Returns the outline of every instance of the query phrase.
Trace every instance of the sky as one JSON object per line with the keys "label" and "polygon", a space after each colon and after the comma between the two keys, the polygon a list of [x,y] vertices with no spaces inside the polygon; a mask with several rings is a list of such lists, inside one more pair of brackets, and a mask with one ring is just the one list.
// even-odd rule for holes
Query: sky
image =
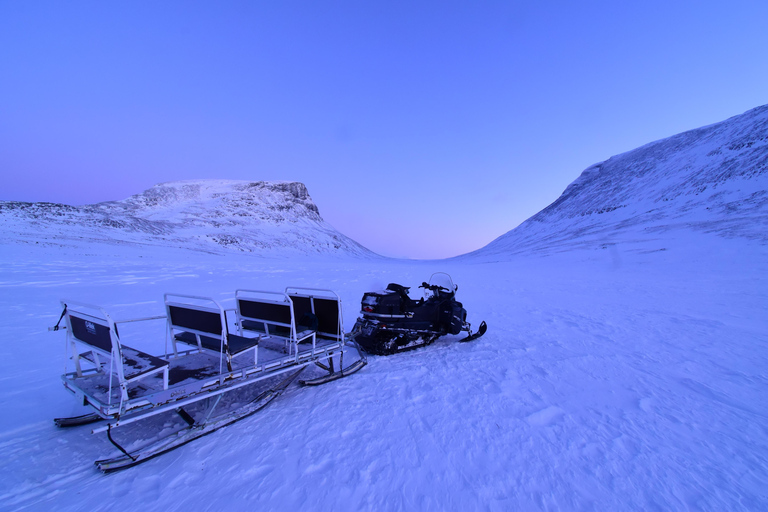
{"label": "sky", "polygon": [[406,2],[402,1],[56,2],[0,0],[0,200],[46,201],[77,205],[127,198],[161,182],[189,179],[291,180],[305,183],[323,218],[340,231],[381,255],[421,259],[450,257],[480,248],[550,204],[588,166],[655,140],[723,120],[768,102],[768,1],[548,1]]}

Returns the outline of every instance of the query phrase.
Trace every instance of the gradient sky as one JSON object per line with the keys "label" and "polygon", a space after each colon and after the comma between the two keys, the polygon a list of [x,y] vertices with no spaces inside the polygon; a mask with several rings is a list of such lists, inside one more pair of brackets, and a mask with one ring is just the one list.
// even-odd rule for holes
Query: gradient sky
{"label": "gradient sky", "polygon": [[768,3],[764,1],[509,1],[505,2],[321,1],[46,2],[0,0],[0,200],[49,201],[77,205],[125,198],[160,182],[187,179],[297,180],[306,184],[323,217],[333,226],[376,252],[392,256],[418,258],[449,257],[482,247],[548,205],[589,165],[655,140],[731,117],[768,102]]}

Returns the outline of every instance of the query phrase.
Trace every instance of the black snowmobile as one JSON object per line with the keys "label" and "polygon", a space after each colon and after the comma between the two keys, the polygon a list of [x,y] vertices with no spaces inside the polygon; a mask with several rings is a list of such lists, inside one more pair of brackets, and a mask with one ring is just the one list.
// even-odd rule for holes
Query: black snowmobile
{"label": "black snowmobile", "polygon": [[410,288],[391,282],[385,290],[365,293],[362,299],[361,315],[358,319],[353,330],[357,343],[368,353],[382,355],[386,355],[430,344],[441,336],[466,331],[468,336],[458,341],[465,342],[480,338],[487,330],[486,322],[482,322],[477,332],[472,334],[470,324],[465,321],[467,313],[462,304],[454,299],[458,288],[448,274],[440,272],[432,275],[429,282],[423,282],[419,288],[424,288],[424,297],[418,300],[412,299],[408,294]]}

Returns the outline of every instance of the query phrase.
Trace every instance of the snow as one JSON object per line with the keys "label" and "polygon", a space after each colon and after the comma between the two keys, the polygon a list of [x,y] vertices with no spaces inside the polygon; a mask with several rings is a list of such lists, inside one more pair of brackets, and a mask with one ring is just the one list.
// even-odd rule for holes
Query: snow
{"label": "snow", "polygon": [[[614,253],[598,250],[489,263],[474,261],[420,262],[326,258],[257,259],[239,254],[212,255],[174,249],[66,256],[21,246],[8,247],[0,266],[2,314],[0,417],[0,510],[22,510],[263,508],[269,510],[468,510],[756,510],[768,507],[764,482],[768,479],[768,399],[766,247],[751,241],[738,242],[692,232],[666,251]],[[458,295],[475,327],[484,319],[490,324],[486,336],[465,345],[450,336],[422,349],[387,357],[370,357],[368,366],[353,376],[315,388],[292,387],[264,411],[135,468],[104,476],[91,463],[116,452],[103,434],[91,435],[89,427],[56,429],[51,418],[81,413],[59,381],[64,365],[64,335],[45,331],[57,321],[63,296],[102,305],[117,319],[162,314],[162,294],[168,291],[209,295],[231,306],[235,288],[283,289],[287,285],[336,289],[343,299],[346,329],[352,328],[363,292],[383,288],[389,281],[415,287],[436,271],[447,271],[459,286]],[[162,353],[162,324],[131,333],[134,339]]]}
{"label": "snow", "polygon": [[[227,182],[170,183],[125,201],[81,208],[0,203],[0,408],[0,510],[220,510],[224,509],[309,510],[768,510],[768,216],[768,107],[761,107],[724,122],[653,143],[587,169],[555,203],[483,249],[446,261],[404,261],[378,258],[323,223],[304,190],[286,182],[272,186]],[[316,388],[291,387],[264,411],[136,467],[105,476],[96,471],[93,460],[118,454],[103,434],[91,436],[89,427],[57,429],[51,419],[85,413],[59,382],[65,366],[64,334],[46,331],[58,320],[63,297],[101,305],[117,320],[163,314],[162,296],[167,292],[208,296],[231,308],[236,288],[282,291],[287,285],[331,289],[342,297],[346,330],[352,329],[364,291],[383,290],[390,281],[414,288],[438,271],[449,272],[474,327],[487,320],[488,333],[472,343],[457,344],[458,336],[447,336],[424,348],[387,357],[371,356],[367,367],[352,376]],[[166,342],[162,322],[121,328],[121,338],[140,350],[160,355]],[[242,211],[240,200],[269,205],[244,222],[216,226]],[[210,241],[213,233],[237,233],[233,244]],[[142,439],[122,439],[120,429],[114,434],[130,447]],[[272,189],[265,196],[253,195],[260,186]]]}

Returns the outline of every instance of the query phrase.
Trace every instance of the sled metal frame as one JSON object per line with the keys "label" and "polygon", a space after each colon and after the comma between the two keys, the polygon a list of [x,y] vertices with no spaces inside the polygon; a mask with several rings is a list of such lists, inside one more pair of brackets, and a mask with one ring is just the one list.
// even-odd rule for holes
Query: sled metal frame
{"label": "sled metal frame", "polygon": [[[333,356],[344,357],[346,341],[341,328],[341,305],[337,295],[323,299],[336,301],[338,313],[330,323],[338,321],[336,333],[322,333],[326,337],[318,344],[314,332],[297,332],[292,300],[284,293],[266,292],[272,296],[282,296],[283,300],[255,299],[288,308],[290,329],[289,344],[292,348],[287,355],[259,358],[261,335],[253,339],[254,359],[242,358],[225,367],[228,331],[226,311],[215,300],[205,297],[165,294],[166,315],[114,322],[103,308],[70,301],[62,301],[67,322],[66,342],[71,348],[76,370],[62,375],[65,388],[74,394],[82,404],[93,408],[97,412],[74,418],[62,418],[55,421],[60,426],[74,426],[101,420],[108,421],[93,429],[92,434],[107,431],[112,443],[123,451],[112,439],[110,432],[117,427],[135,422],[163,413],[175,411],[189,424],[190,433],[185,434],[188,441],[211,430],[213,425],[223,426],[258,410],[280,393],[304,368],[313,363],[330,371],[331,375],[309,383],[323,383],[340,377],[333,372]],[[127,377],[123,367],[129,363],[124,353],[128,347],[120,343],[117,324],[165,319],[171,338],[178,328],[196,335],[197,347],[182,352],[174,345],[172,353],[166,352],[164,359],[131,349],[135,353],[146,355],[155,366],[135,377]],[[257,397],[263,404],[249,405],[244,410],[211,419],[213,411],[224,394],[288,372],[294,372],[277,387]],[[218,353],[201,345],[200,337],[215,334],[218,328],[201,327],[206,322],[180,321],[186,315],[193,320],[196,313],[211,321],[212,316],[219,315],[220,324],[219,341],[221,349]],[[201,400],[209,400],[201,419],[195,420],[182,409]],[[363,353],[360,349],[361,360],[342,372],[341,376],[347,376],[365,366]],[[181,378],[177,375],[180,370],[206,370],[199,375]],[[99,335],[93,339],[82,332],[86,321],[92,324],[89,329]],[[80,365],[81,358],[92,363],[93,368],[83,370]],[[124,452],[130,459],[122,467],[136,463],[136,458]],[[106,362],[99,359],[99,355],[110,358],[109,373]],[[302,341],[311,338],[312,344],[298,345]],[[88,353],[79,350],[78,345],[85,345]],[[116,376],[119,385],[112,388]],[[111,347],[103,341],[110,340]],[[189,330],[191,325],[199,328]]]}

